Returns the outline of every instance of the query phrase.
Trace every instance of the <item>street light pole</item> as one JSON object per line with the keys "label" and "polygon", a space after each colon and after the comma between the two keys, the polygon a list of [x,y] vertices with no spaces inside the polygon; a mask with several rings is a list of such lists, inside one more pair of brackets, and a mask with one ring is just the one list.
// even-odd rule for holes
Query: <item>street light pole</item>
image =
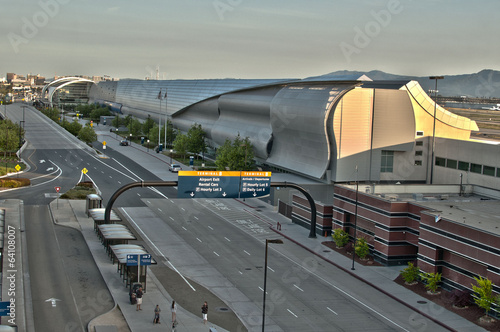
{"label": "street light pole", "polygon": [[435,152],[435,141],[436,121],[437,101],[437,94],[438,92],[437,87],[437,83],[439,79],[444,79],[444,76],[432,76],[428,78],[430,79],[434,79],[435,81],[435,87],[434,94],[435,92],[434,105],[434,109],[433,130],[432,144],[431,165],[430,184],[433,184],[433,175]]}
{"label": "street light pole", "polygon": [[172,163],[172,157],[173,149],[170,149],[170,166]]}
{"label": "street light pole", "polygon": [[167,143],[167,135],[168,117],[168,112],[167,95],[167,88],[164,96],[166,108],[165,110],[166,112],[165,117],[165,121],[164,138],[164,146],[166,149]]}
{"label": "street light pole", "polygon": [[265,264],[264,275],[263,302],[263,307],[262,328],[262,332],[264,332],[265,328],[265,311],[266,291],[267,272],[267,268],[268,248],[268,243],[279,244],[283,244],[283,241],[280,239],[274,239],[272,240],[266,239],[265,256]]}
{"label": "street light pole", "polygon": [[354,230],[354,240],[352,252],[353,259],[352,260],[352,265],[351,270],[355,270],[354,264],[355,262],[355,249],[357,237],[357,219],[358,199],[358,167],[356,164],[356,184],[355,203],[355,211]]}

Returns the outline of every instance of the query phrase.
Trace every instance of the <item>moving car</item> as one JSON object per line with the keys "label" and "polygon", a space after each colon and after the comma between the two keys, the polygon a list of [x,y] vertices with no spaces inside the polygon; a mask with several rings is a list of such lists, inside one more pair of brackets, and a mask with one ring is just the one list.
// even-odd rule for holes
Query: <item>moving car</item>
{"label": "moving car", "polygon": [[128,146],[129,144],[127,140],[121,140],[120,145],[121,146]]}
{"label": "moving car", "polygon": [[177,172],[181,170],[182,170],[181,166],[177,164],[171,164],[169,167],[169,171],[173,172]]}

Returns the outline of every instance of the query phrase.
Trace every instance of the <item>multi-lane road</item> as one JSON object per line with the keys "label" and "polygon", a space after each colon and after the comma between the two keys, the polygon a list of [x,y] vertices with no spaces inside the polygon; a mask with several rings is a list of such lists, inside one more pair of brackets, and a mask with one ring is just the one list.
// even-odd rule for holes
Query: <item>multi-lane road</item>
{"label": "multi-lane road", "polygon": [[[122,185],[136,181],[159,181],[151,169],[146,169],[110,147],[106,149],[106,159],[101,157],[33,109],[25,108],[24,115],[19,103],[8,107],[8,117],[14,121],[25,121],[26,137],[29,143],[22,156],[32,168],[22,176],[31,177],[32,187],[1,193],[1,198],[18,198],[24,201],[34,325],[37,331],[83,331],[92,318],[110,309],[113,305],[110,296],[102,296],[106,289],[82,237],[78,231],[52,224],[47,204],[55,198],[54,186],[60,186],[63,193],[82,180],[82,168],[89,170],[87,174],[101,192],[105,202]],[[255,330],[261,318],[264,243],[266,238],[275,238],[264,221],[235,207],[232,200],[188,200],[175,199],[175,188],[162,188],[157,189],[137,188],[122,194],[115,204],[125,215],[153,254],[164,255],[157,260],[174,264],[186,279],[178,279],[179,283],[195,281],[223,299],[240,318],[248,329]],[[284,244],[270,245],[267,289],[268,309],[266,313],[266,331],[415,331],[415,312],[313,255],[293,243],[284,240]],[[430,321],[426,321],[424,330],[419,324],[419,330],[438,331],[443,329]],[[198,313],[199,303],[194,303],[192,311]],[[169,291],[175,292],[176,285],[171,285]],[[189,291],[182,294],[189,297]]]}

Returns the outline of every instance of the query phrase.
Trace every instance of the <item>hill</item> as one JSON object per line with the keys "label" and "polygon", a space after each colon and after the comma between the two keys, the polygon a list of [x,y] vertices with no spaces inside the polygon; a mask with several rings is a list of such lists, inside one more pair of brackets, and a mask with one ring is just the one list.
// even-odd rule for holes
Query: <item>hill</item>
{"label": "hill", "polygon": [[[460,96],[475,97],[500,98],[500,71],[486,69],[477,73],[457,75],[445,75],[443,80],[438,81],[439,95],[447,97]],[[434,89],[435,84],[435,80],[430,80],[428,76],[423,77],[398,75],[387,73],[377,70],[373,70],[368,72],[356,71],[344,71],[346,70],[329,73],[321,76],[322,78],[329,77],[335,78],[344,77],[356,78],[365,75],[373,80],[417,80],[424,90]]]}

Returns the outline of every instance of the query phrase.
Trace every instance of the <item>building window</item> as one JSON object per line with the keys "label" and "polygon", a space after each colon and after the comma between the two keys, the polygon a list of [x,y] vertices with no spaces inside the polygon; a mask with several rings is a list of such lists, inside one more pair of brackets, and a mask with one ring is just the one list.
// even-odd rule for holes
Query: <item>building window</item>
{"label": "building window", "polygon": [[499,177],[500,177],[500,168],[497,168],[496,172],[496,176]]}
{"label": "building window", "polygon": [[486,166],[483,166],[483,175],[495,176],[495,167],[488,166],[484,165]]}
{"label": "building window", "polygon": [[394,153],[395,152],[391,151],[382,150],[381,153],[381,172],[393,172],[394,157]]}
{"label": "building window", "polygon": [[422,156],[423,155],[423,151],[422,150],[418,150],[416,151],[415,152],[415,156]]}
{"label": "building window", "polygon": [[436,157],[435,160],[435,165],[438,166],[443,166],[443,168],[446,164],[446,159],[444,158]]}
{"label": "building window", "polygon": [[468,162],[459,161],[458,165],[458,169],[464,171],[469,171],[469,166],[470,166]]}
{"label": "building window", "polygon": [[415,161],[414,165],[417,166],[422,166],[422,161],[420,160],[415,160]]}
{"label": "building window", "polygon": [[481,174],[482,172],[482,165],[478,164],[471,163],[471,167],[470,170],[471,172]]}
{"label": "building window", "polygon": [[416,146],[423,146],[423,141],[416,141]]}
{"label": "building window", "polygon": [[416,136],[424,136],[424,132],[422,131],[417,131],[416,134]]}
{"label": "building window", "polygon": [[455,160],[447,159],[446,163],[446,167],[448,168],[457,169],[457,160]]}

